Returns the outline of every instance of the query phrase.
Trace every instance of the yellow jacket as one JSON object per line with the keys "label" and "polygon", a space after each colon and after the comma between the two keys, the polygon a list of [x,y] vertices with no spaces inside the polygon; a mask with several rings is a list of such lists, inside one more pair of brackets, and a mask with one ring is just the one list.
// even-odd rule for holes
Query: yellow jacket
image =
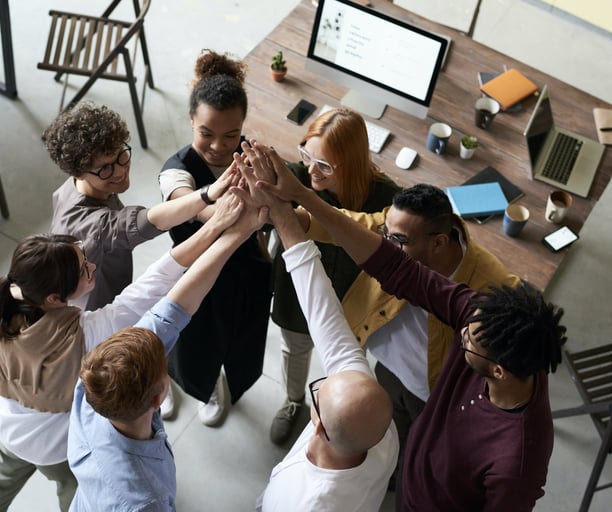
{"label": "yellow jacket", "polygon": [[[352,330],[361,345],[365,345],[370,334],[378,329],[395,317],[407,302],[390,295],[383,291],[378,282],[362,271],[344,296],[342,303],[345,315]],[[510,274],[503,264],[495,256],[472,240],[464,223],[460,218],[455,217],[455,226],[461,230],[466,246],[464,257],[454,276],[455,282],[463,282],[476,290],[484,290],[490,285],[504,285],[515,286],[521,281],[517,276]],[[428,385],[432,388],[443,366],[446,356],[454,338],[454,331],[431,314],[428,317]],[[388,208],[380,212],[369,214],[345,210],[341,211],[374,232],[380,224],[384,223]],[[307,236],[313,240],[331,243],[333,239],[312,215]]]}

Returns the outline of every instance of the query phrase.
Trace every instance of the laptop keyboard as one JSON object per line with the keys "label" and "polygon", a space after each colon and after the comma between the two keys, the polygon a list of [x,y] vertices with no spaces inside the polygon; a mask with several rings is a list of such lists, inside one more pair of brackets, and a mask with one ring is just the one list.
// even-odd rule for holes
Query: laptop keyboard
{"label": "laptop keyboard", "polygon": [[551,151],[541,173],[545,177],[551,179],[563,184],[566,184],[569,179],[571,172],[583,142],[575,138],[559,132],[556,137]]}

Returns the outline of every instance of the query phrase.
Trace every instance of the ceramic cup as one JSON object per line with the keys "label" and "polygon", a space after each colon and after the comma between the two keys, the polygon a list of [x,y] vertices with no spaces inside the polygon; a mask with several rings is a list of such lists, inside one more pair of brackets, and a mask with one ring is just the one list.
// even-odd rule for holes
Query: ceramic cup
{"label": "ceramic cup", "polygon": [[546,211],[545,215],[548,222],[559,223],[564,219],[573,201],[572,196],[567,192],[559,190],[555,190],[550,193],[547,199]]}
{"label": "ceramic cup", "polygon": [[483,129],[488,129],[497,113],[500,111],[500,104],[496,101],[490,98],[482,97],[477,100],[475,104],[475,125]]}
{"label": "ceramic cup", "polygon": [[503,223],[503,230],[505,234],[511,237],[517,237],[529,219],[530,212],[526,207],[516,204],[509,204],[504,212]]}
{"label": "ceramic cup", "polygon": [[426,146],[429,150],[438,154],[442,154],[445,150],[449,139],[452,133],[452,128],[446,123],[437,122],[431,125],[428,134]]}

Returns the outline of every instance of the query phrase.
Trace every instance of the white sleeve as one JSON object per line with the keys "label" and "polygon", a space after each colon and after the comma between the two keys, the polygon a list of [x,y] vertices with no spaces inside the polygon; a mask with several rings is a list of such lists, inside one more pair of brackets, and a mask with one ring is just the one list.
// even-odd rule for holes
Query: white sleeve
{"label": "white sleeve", "polygon": [[129,285],[109,304],[95,311],[84,311],[81,315],[81,325],[84,332],[86,351],[90,351],[94,347],[108,337],[124,327],[132,326],[138,322],[145,313],[163,297],[165,296],[185,271],[186,267],[178,264],[172,257],[168,251],[164,256],[152,263],[138,279]]}
{"label": "white sleeve", "polygon": [[180,169],[166,169],[159,174],[159,183],[163,201],[167,201],[171,194],[178,188],[185,187],[195,190],[195,181],[192,175],[187,171]]}
{"label": "white sleeve", "polygon": [[372,375],[369,365],[364,352],[357,342],[344,315],[342,307],[320,260],[320,253],[313,241],[307,241],[295,245],[284,252],[283,256],[288,271],[291,275],[300,305],[307,322],[310,334],[326,375],[330,375],[347,370],[356,370]]}

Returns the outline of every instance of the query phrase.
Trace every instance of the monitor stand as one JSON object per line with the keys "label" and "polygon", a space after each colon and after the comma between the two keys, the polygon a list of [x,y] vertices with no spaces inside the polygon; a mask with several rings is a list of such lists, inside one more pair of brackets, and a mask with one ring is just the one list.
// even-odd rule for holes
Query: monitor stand
{"label": "monitor stand", "polygon": [[381,118],[386,108],[386,103],[375,100],[371,96],[362,94],[354,90],[349,90],[341,100],[341,104],[346,107],[366,115],[372,118],[377,119]]}

